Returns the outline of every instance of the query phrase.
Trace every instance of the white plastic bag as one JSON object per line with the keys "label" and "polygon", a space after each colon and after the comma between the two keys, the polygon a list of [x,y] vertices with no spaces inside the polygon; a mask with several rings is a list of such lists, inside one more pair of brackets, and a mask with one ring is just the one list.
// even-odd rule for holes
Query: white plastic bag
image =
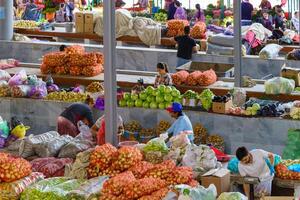
{"label": "white plastic bag", "polygon": [[282,94],[290,94],[294,91],[295,87],[295,81],[291,79],[288,79],[280,77],[274,77],[274,78],[267,80],[264,85],[265,89],[265,93],[268,94],[275,94],[273,95]]}
{"label": "white plastic bag", "polygon": [[80,134],[78,134],[75,138],[75,139],[82,140],[87,140],[92,142],[93,140],[93,136],[91,132],[89,127],[85,125],[82,121],[79,121],[77,125],[78,127],[79,132],[80,130]]}
{"label": "white plastic bag", "polygon": [[219,196],[217,200],[248,200],[248,198],[242,194],[238,192],[225,192],[223,193]]}
{"label": "white plastic bag", "polygon": [[194,200],[216,200],[217,194],[217,190],[215,186],[216,185],[211,184],[208,188],[204,188],[203,186],[199,186],[195,188],[193,188],[187,185],[179,185],[175,186],[175,189],[179,191],[180,193],[178,200],[189,200],[187,199]]}
{"label": "white plastic bag", "polygon": [[11,86],[17,85],[21,85],[25,83],[27,80],[27,75],[25,70],[22,70],[17,73],[11,78],[10,79],[8,83]]}
{"label": "white plastic bag", "polygon": [[242,107],[245,104],[247,96],[246,95],[246,90],[242,88],[234,88],[232,95],[233,97],[233,104],[238,107]]}
{"label": "white plastic bag", "polygon": [[205,145],[201,145],[197,146],[195,145],[189,145],[187,148],[182,160],[182,165],[185,166],[191,167],[193,170],[193,174],[194,178],[196,178],[200,175],[212,169],[213,169],[217,168],[218,164],[217,159],[214,152],[209,147]]}
{"label": "white plastic bag", "polygon": [[0,70],[0,81],[9,81],[9,80],[11,77],[9,73],[4,70]]}
{"label": "white plastic bag", "polygon": [[259,56],[261,59],[273,59],[277,57],[278,57],[279,53],[279,52],[283,47],[279,45],[275,44],[269,44],[267,45],[260,51]]}

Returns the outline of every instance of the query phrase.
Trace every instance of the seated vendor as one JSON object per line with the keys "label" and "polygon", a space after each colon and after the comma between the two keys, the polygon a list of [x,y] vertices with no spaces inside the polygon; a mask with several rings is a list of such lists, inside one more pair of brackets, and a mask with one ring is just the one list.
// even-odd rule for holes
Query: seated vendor
{"label": "seated vendor", "polygon": [[91,127],[94,123],[94,121],[92,111],[88,104],[77,103],[73,104],[67,108],[60,115],[57,120],[57,130],[60,135],[69,135],[75,137],[79,134],[78,126],[77,125],[79,121],[80,121],[84,122],[87,126]]}
{"label": "seated vendor", "polygon": [[[92,125],[91,131],[93,135],[96,139],[97,145],[101,145],[105,144],[105,119],[104,115],[98,119],[93,126]],[[124,130],[123,121],[122,117],[119,115],[118,114],[117,119],[118,133],[117,133],[119,136],[123,134]]]}
{"label": "seated vendor", "polygon": [[[271,194],[273,176],[274,177],[273,169],[270,168],[269,164],[273,166],[274,160],[274,156],[273,154],[266,151],[260,149],[256,149],[249,152],[245,147],[239,147],[236,152],[236,156],[239,161],[238,168],[240,175],[244,177],[246,176],[255,177],[259,178],[260,182],[259,184],[255,186],[254,191],[255,195],[260,195],[264,194],[266,196],[272,195]],[[247,196],[249,197],[249,185],[244,185],[244,189]]]}
{"label": "seated vendor", "polygon": [[193,132],[193,128],[190,120],[187,115],[184,114],[182,110],[183,109],[181,104],[176,102],[173,102],[171,106],[167,108],[167,110],[172,118],[176,119],[174,123],[172,125],[167,131],[169,137],[176,136],[184,132],[189,132],[188,137],[192,143],[194,139]]}
{"label": "seated vendor", "polygon": [[157,65],[157,69],[158,75],[156,77],[154,85],[156,87],[160,85],[168,85],[166,86],[172,85],[172,79],[170,73],[169,75],[168,66],[166,63],[158,63]]}
{"label": "seated vendor", "polygon": [[294,49],[294,50],[288,53],[287,56],[287,60],[300,60],[300,49]]}

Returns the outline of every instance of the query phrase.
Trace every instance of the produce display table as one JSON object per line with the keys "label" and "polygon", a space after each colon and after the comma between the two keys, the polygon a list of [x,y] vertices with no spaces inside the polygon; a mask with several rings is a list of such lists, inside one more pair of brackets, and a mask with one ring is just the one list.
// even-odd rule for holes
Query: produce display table
{"label": "produce display table", "polygon": [[[129,89],[136,85],[139,78],[143,78],[145,85],[153,85],[154,83],[156,73],[150,72],[146,72],[127,70],[117,70],[117,78],[118,86]],[[264,87],[263,83],[255,86],[251,88],[245,88],[248,97],[253,97],[263,99],[268,99],[282,101],[294,101],[300,99],[300,93],[295,93],[288,95],[266,95],[264,92]],[[206,87],[194,86],[177,86],[178,89],[183,93],[188,90],[193,90],[200,93],[204,90],[208,88],[212,90],[214,94],[219,95],[224,95],[228,93],[234,86],[233,80],[228,79],[224,80],[225,85],[220,86],[220,81],[214,84]],[[94,81],[104,81],[104,73],[94,77],[83,77],[81,76],[77,77],[66,75],[52,75],[56,83],[62,85],[68,85],[73,86],[75,82],[77,84],[87,85]],[[22,69],[26,70],[27,74],[34,74],[40,77],[46,77],[46,75],[42,74],[35,64],[31,64],[36,66],[34,67],[22,67],[7,69],[8,72],[12,75],[16,73]]]}
{"label": "produce display table", "polygon": [[274,184],[279,187],[284,188],[294,189],[296,187],[294,186],[299,186],[300,184],[300,180],[286,180],[275,177],[273,181]]}
{"label": "produce display table", "polygon": [[[103,42],[103,37],[96,35],[98,34],[86,33],[66,32],[61,29],[56,31],[47,30],[45,31],[40,30],[24,29],[15,29],[15,32],[21,34],[31,37],[47,37],[52,38],[54,37],[68,39],[85,39],[92,40],[100,42]],[[117,41],[122,42],[134,44],[143,44],[143,42],[138,38],[140,37],[127,36],[124,36],[117,38]],[[169,38],[162,38],[161,41],[161,45],[164,46],[175,46],[175,42],[174,44]]]}

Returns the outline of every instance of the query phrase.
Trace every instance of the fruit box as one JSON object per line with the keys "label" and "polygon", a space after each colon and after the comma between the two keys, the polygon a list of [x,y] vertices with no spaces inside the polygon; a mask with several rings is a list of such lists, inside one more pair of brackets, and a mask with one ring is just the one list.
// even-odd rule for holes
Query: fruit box
{"label": "fruit box", "polygon": [[224,114],[227,113],[227,112],[229,109],[230,108],[233,106],[232,100],[227,101],[226,103],[220,102],[213,102],[212,109],[213,112],[216,113]]}
{"label": "fruit box", "polygon": [[300,86],[300,69],[298,69],[287,67],[283,67],[281,71],[281,76],[285,78],[292,79],[295,81],[295,86]]}

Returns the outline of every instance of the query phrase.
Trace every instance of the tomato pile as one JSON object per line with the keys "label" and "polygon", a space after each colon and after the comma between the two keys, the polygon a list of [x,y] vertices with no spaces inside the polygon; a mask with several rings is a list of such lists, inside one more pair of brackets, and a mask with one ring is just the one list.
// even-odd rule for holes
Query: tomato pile
{"label": "tomato pile", "polygon": [[275,168],[276,174],[276,176],[279,178],[287,180],[300,180],[300,174],[299,172],[295,172],[288,169],[288,167],[283,163],[278,164]]}
{"label": "tomato pile", "polygon": [[69,74],[73,76],[81,76],[79,75],[88,76],[96,76],[104,71],[103,64],[104,63],[103,54],[98,52],[93,52],[89,53],[85,52],[84,46],[75,45],[66,48],[63,52],[54,52],[44,55],[42,64],[40,68],[41,72],[44,74],[52,73],[56,74],[63,75]]}
{"label": "tomato pile", "polygon": [[32,170],[31,169],[31,165],[29,162],[22,158],[16,158],[9,155],[10,154],[1,153],[0,156],[0,182],[12,182],[23,178],[31,174]]}

